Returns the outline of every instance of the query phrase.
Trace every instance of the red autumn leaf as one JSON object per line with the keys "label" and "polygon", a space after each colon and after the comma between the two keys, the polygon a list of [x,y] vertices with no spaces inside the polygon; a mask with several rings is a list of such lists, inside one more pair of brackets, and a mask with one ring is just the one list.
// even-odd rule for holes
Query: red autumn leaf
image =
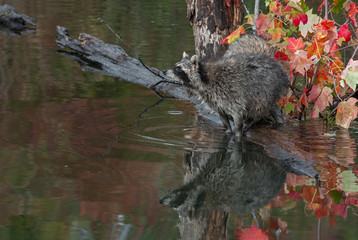
{"label": "red autumn leaf", "polygon": [[288,38],[287,41],[289,44],[287,47],[292,53],[294,53],[298,50],[303,49],[305,46],[304,42],[303,44],[303,39],[301,38],[295,39],[297,38],[291,37],[293,38]]}
{"label": "red autumn leaf", "polygon": [[332,92],[334,92],[328,87],[324,87],[321,92],[314,104],[314,106],[311,112],[310,116],[311,118],[315,118],[319,117],[319,113],[325,110],[325,108],[331,104],[332,104],[333,100]]}
{"label": "red autumn leaf", "polygon": [[333,83],[332,79],[332,75],[331,74],[327,74],[330,70],[330,66],[325,63],[327,62],[321,62],[315,76],[314,80],[314,84],[318,85],[318,87],[322,88],[328,83]]}
{"label": "red autumn leaf", "polygon": [[299,19],[300,16],[299,15],[297,16],[296,17],[292,19],[293,23],[296,27],[298,27],[300,22],[300,17]]}
{"label": "red autumn leaf", "polygon": [[311,59],[307,58],[307,52],[303,50],[299,50],[297,51],[289,57],[290,59],[289,64],[290,62],[290,70],[293,71],[293,70],[301,74],[301,75],[305,75],[305,72],[312,66],[313,62]]}
{"label": "red autumn leaf", "polygon": [[307,49],[307,58],[311,58],[313,55],[317,56],[317,57],[319,60],[322,56],[323,51],[324,47],[324,43],[323,43],[320,41],[314,40],[311,44]]}
{"label": "red autumn leaf", "polygon": [[280,51],[277,51],[275,55],[274,56],[276,60],[278,60],[287,61],[289,58],[289,56],[284,53]]}
{"label": "red autumn leaf", "polygon": [[307,24],[308,20],[308,17],[306,13],[299,14],[297,12],[292,20],[294,25],[297,27],[298,27],[300,23],[301,21],[303,25]]}
{"label": "red autumn leaf", "polygon": [[344,41],[342,42],[346,42],[350,41],[351,37],[351,33],[348,29],[348,26],[349,25],[345,24],[343,25],[339,28],[338,35],[339,40],[340,38],[344,38]]}
{"label": "red autumn leaf", "polygon": [[238,39],[241,35],[245,33],[245,30],[243,26],[241,24],[238,29],[233,32],[228,36],[224,39],[222,40],[221,44],[225,44],[226,43],[230,45],[233,42]]}
{"label": "red autumn leaf", "polygon": [[308,104],[307,93],[308,89],[306,88],[304,88],[304,90],[300,99],[299,98],[299,102],[306,106],[308,109]]}
{"label": "red autumn leaf", "polygon": [[320,25],[321,25],[323,30],[327,30],[331,29],[334,25],[335,22],[331,20],[327,19],[326,19],[322,21],[321,21]]}
{"label": "red autumn leaf", "polygon": [[275,28],[274,23],[271,18],[271,17],[262,13],[261,13],[257,19],[256,20],[256,25],[259,35],[264,32],[270,27],[271,28]]}
{"label": "red autumn leaf", "polygon": [[311,91],[309,93],[309,99],[308,97],[309,102],[316,100],[321,93],[321,89],[316,85],[313,85]]}
{"label": "red autumn leaf", "polygon": [[274,28],[269,28],[267,32],[270,34],[272,39],[281,39],[281,36],[285,36],[285,32],[283,30],[282,26],[282,22],[275,19],[274,22]]}
{"label": "red autumn leaf", "polygon": [[348,14],[349,19],[353,22],[354,26],[357,27],[356,16],[357,11],[358,13],[358,8],[357,8],[355,3],[351,2],[353,3],[350,3],[349,8],[350,6],[350,11],[349,9],[347,16]]}
{"label": "red autumn leaf", "polygon": [[269,8],[270,12],[271,12],[277,16],[280,17],[282,16],[282,11],[283,5],[280,3],[276,1],[272,1],[269,6]]}
{"label": "red autumn leaf", "polygon": [[330,71],[332,76],[333,74],[333,76],[341,73],[344,67],[344,64],[340,59],[336,58],[334,60],[330,62]]}
{"label": "red autumn leaf", "polygon": [[336,124],[344,128],[349,128],[351,121],[357,118],[358,108],[356,105],[355,105],[358,100],[354,98],[350,98],[345,102],[340,102],[338,105],[336,117]]}
{"label": "red autumn leaf", "polygon": [[[338,46],[337,43],[334,43],[331,48],[330,51],[330,53],[336,52],[338,50]],[[333,55],[332,53],[331,56]]]}
{"label": "red autumn leaf", "polygon": [[304,24],[303,25],[307,24],[308,20],[308,18],[307,14],[303,13],[302,13],[300,17],[300,21]]}

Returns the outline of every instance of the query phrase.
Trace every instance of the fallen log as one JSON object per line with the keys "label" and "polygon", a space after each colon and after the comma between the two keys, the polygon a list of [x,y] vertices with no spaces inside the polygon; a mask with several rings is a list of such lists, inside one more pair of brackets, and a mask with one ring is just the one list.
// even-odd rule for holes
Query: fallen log
{"label": "fallen log", "polygon": [[9,35],[14,35],[33,34],[35,33],[35,29],[29,26],[35,26],[35,19],[32,18],[24,14],[21,14],[17,13],[13,7],[5,4],[5,5],[0,6],[0,31],[1,31]]}
{"label": "fallen log", "polygon": [[[81,67],[87,71],[98,72],[115,77],[150,88],[163,80],[164,76],[163,72],[155,68],[150,68],[142,64],[140,60],[130,57],[120,46],[106,43],[95,37],[85,33],[81,33],[78,40],[74,39],[70,37],[66,28],[58,26],[57,30],[58,33],[56,41],[59,47],[67,49],[61,50],[57,52],[78,62]],[[285,138],[285,134],[266,125],[260,125],[249,130],[246,139],[262,146],[268,155],[274,158],[287,172],[291,172],[300,175],[306,175],[311,177],[318,178],[318,174],[313,168],[310,157],[302,150],[298,148],[292,143]],[[221,125],[221,122],[217,114],[210,114],[211,110],[207,109],[195,96],[189,96],[186,86],[179,85],[167,82],[163,82],[157,85],[157,90],[178,99],[187,100],[192,102],[198,110],[199,114],[207,119],[214,124]]]}

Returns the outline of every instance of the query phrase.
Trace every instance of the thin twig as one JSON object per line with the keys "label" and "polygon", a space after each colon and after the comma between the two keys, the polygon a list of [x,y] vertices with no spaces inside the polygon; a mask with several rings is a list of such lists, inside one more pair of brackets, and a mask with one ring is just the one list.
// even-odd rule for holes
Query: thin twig
{"label": "thin twig", "polygon": [[175,98],[173,97],[167,97],[160,94],[155,87],[160,84],[163,83],[169,83],[173,84],[182,85],[182,84],[169,80],[159,74],[155,72],[146,65],[143,62],[139,56],[132,47],[123,40],[122,37],[117,34],[101,17],[98,17],[98,20],[106,26],[122,43],[131,50],[131,51],[145,68],[156,76],[160,77],[163,80],[158,81],[158,82],[149,86],[159,97],[166,98]]}
{"label": "thin twig", "polygon": [[309,90],[312,88],[313,84],[313,82],[317,74],[319,66],[321,61],[319,61],[316,65],[314,70],[313,75],[311,79],[311,83],[309,84],[308,89]]}

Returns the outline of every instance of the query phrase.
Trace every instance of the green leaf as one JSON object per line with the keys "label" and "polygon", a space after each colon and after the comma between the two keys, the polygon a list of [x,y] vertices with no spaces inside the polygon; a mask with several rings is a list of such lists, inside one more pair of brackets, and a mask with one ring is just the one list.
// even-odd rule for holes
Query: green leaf
{"label": "green leaf", "polygon": [[335,190],[330,191],[329,194],[328,192],[329,198],[330,196],[333,201],[333,203],[337,205],[337,203],[338,205],[343,196],[343,193],[341,191]]}
{"label": "green leaf", "polygon": [[341,76],[346,82],[349,86],[351,88],[352,88],[355,92],[356,86],[358,83],[358,62],[357,60],[353,60],[351,59],[348,63],[346,67],[342,72]]}
{"label": "green leaf", "polygon": [[334,0],[334,5],[336,5],[332,8],[332,12],[336,14],[340,12],[343,7],[343,4],[348,0]]}
{"label": "green leaf", "polygon": [[287,114],[291,112],[295,109],[295,105],[293,103],[289,102],[284,106],[285,112]]}

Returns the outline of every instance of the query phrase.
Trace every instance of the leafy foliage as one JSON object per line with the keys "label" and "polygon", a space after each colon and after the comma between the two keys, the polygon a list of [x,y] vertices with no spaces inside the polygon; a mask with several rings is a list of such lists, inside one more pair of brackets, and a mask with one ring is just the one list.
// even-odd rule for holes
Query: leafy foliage
{"label": "leafy foliage", "polygon": [[[278,50],[275,56],[289,70],[290,76],[290,89],[286,96],[282,98],[279,104],[285,111],[287,118],[299,118],[308,115],[312,118],[322,116],[326,118],[336,115],[336,124],[347,129],[350,124],[357,116],[358,107],[356,106],[357,100],[352,98],[358,83],[358,60],[354,60],[358,41],[358,31],[357,16],[358,8],[353,1],[345,0],[338,0],[328,1],[329,6],[325,6],[324,0],[318,9],[318,14],[308,7],[304,0],[264,0],[268,9],[268,14],[261,13],[255,21],[258,34],[263,37]],[[247,16],[247,22],[242,25],[235,31],[223,40],[223,44],[230,44],[254,24]],[[345,49],[354,51],[346,67],[341,53]],[[343,23],[336,22],[333,14],[343,15],[344,19]],[[332,17],[324,19],[323,15]],[[231,2],[224,0],[227,5]],[[322,11],[327,8],[326,12]]]}

